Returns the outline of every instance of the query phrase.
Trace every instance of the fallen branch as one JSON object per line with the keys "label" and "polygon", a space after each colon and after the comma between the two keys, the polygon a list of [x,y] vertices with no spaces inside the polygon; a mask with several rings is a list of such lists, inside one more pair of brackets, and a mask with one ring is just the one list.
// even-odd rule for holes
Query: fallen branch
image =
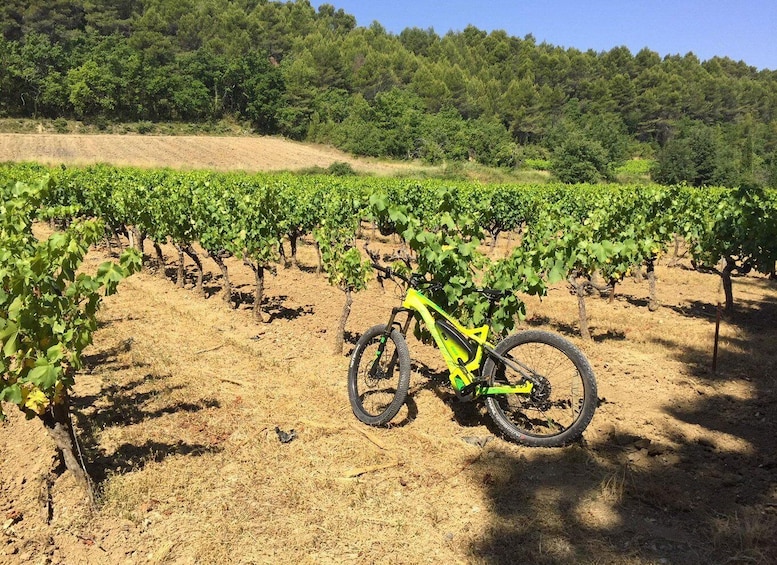
{"label": "fallen branch", "polygon": [[241,386],[247,387],[250,385],[249,384],[243,381],[238,380],[225,377],[218,377],[220,381]]}
{"label": "fallen branch", "polygon": [[205,353],[214,351],[224,347],[224,344],[220,344],[220,345],[206,349],[200,350],[194,353],[194,355],[199,355]]}
{"label": "fallen branch", "polygon": [[367,439],[379,448],[383,450],[388,451],[389,449],[384,445],[372,434],[368,432],[361,426],[355,424],[351,424],[351,428],[365,436]]}
{"label": "fallen branch", "polygon": [[390,463],[375,465],[362,468],[353,469],[344,475],[344,478],[354,478],[362,475],[368,473],[382,470],[402,465],[398,459]]}

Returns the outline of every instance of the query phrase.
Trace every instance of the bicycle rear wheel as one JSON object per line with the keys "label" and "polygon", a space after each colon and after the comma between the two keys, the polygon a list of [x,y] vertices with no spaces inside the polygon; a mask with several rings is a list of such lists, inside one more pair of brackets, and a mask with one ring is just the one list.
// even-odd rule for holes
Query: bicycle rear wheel
{"label": "bicycle rear wheel", "polygon": [[496,346],[496,352],[517,364],[524,374],[490,357],[483,366],[483,374],[491,385],[506,384],[516,385],[528,379],[534,383],[533,391],[527,395],[514,394],[490,396],[485,399],[489,414],[500,429],[512,440],[525,445],[537,447],[554,447],[567,444],[579,438],[593,417],[598,400],[595,378],[590,364],[580,350],[572,343],[556,334],[539,330],[527,330],[507,337]]}
{"label": "bicycle rear wheel", "polygon": [[358,341],[351,357],[348,375],[348,385],[349,399],[355,416],[361,421],[369,425],[378,426],[385,425],[395,417],[406,400],[410,377],[410,360],[408,347],[402,334],[393,328],[387,339],[384,334],[386,326],[382,323],[367,330]]}

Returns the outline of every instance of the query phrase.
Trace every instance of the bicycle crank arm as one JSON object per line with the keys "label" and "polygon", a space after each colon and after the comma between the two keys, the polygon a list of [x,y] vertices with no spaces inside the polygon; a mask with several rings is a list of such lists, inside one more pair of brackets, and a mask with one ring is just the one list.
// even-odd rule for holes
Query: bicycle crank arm
{"label": "bicycle crank arm", "polygon": [[482,387],[480,391],[480,396],[508,395],[506,394],[530,394],[534,387],[533,383],[529,381],[518,385],[502,385]]}

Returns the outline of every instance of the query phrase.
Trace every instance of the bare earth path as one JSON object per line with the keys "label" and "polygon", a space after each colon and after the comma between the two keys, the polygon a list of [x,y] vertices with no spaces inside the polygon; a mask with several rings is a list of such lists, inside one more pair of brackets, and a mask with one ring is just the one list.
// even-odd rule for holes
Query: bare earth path
{"label": "bare earth path", "polygon": [[[377,430],[358,424],[350,411],[346,389],[347,355],[361,331],[384,320],[398,299],[388,283],[384,292],[375,282],[354,298],[345,357],[331,356],[331,340],[344,296],[315,273],[316,252],[308,240],[298,250],[303,269],[281,269],[267,281],[265,309],[271,322],[257,325],[251,317],[252,274],[238,261],[229,264],[239,308],[229,310],[220,299],[221,281],[217,266],[205,260],[207,300],[172,284],[175,250],[165,247],[165,272],[144,271],[122,283],[118,294],[106,299],[95,338],[75,388],[74,418],[87,464],[100,496],[97,509],[86,508],[68,473],[55,475],[54,449],[38,421],[26,421],[8,405],[9,421],[0,425],[0,565],[179,563],[183,564],[330,563],[633,564],[777,563],[777,286],[762,276],[738,277],[733,284],[738,313],[723,322],[717,373],[710,370],[717,301],[721,299],[719,277],[682,268],[658,267],[660,310],[647,311],[647,282],[623,281],[612,304],[598,297],[588,300],[594,342],[584,343],[577,338],[577,304],[564,286],[555,286],[543,300],[527,299],[528,318],[519,328],[538,327],[562,333],[579,345],[592,362],[599,385],[600,406],[581,444],[554,450],[527,449],[501,439],[480,405],[457,403],[446,384],[438,354],[411,338],[412,370],[409,401],[390,428]],[[0,160],[35,160],[51,163],[107,162],[143,166],[260,170],[293,169],[344,161],[378,174],[389,174],[393,165],[354,160],[333,150],[266,138],[18,135],[1,134]],[[93,270],[109,253],[104,247],[90,252],[87,268]],[[274,427],[297,432],[291,443],[280,443]],[[389,248],[391,241],[371,242]]]}
{"label": "bare earth path", "polygon": [[332,148],[299,143],[275,137],[151,136],[132,135],[28,134],[6,134],[0,134],[0,161],[33,161],[49,164],[68,164],[81,165],[99,163],[145,167],[166,167],[192,169],[263,171],[293,171],[316,166],[325,168],[336,162],[348,162],[355,170],[380,174],[393,174],[409,169],[408,165],[358,159]]}

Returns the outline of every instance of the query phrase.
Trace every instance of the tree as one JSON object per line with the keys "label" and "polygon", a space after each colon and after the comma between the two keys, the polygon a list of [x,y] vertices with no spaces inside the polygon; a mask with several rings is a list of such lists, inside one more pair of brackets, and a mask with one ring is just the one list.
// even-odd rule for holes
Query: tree
{"label": "tree", "polygon": [[343,351],[345,330],[353,301],[352,294],[366,288],[366,283],[371,271],[368,261],[364,261],[355,243],[357,226],[361,217],[357,210],[361,207],[359,201],[354,199],[347,187],[331,185],[323,207],[322,218],[314,234],[320,249],[324,270],[327,274],[329,284],[338,288],[345,294],[345,301],[333,343],[333,354],[341,355]]}
{"label": "tree", "polygon": [[735,272],[745,274],[753,270],[770,275],[774,273],[777,259],[777,225],[773,220],[777,212],[777,200],[774,195],[757,186],[744,185],[736,189],[725,191],[717,197],[708,190],[694,192],[692,203],[685,212],[689,215],[685,236],[690,243],[694,264],[699,268],[720,274],[725,297],[725,313],[733,313],[734,306],[732,276]]}
{"label": "tree", "polygon": [[677,184],[684,182],[688,182],[696,176],[693,154],[690,146],[686,139],[672,139],[667,143],[659,154],[658,159],[654,168],[651,173],[651,177],[655,181],[666,185]]}
{"label": "tree", "polygon": [[694,186],[733,185],[737,183],[739,176],[737,163],[738,155],[733,149],[721,143],[715,130],[706,125],[692,122],[685,122],[680,125],[677,135],[669,140],[659,154],[657,163],[652,175],[655,181],[666,184],[685,182]]}
{"label": "tree", "polygon": [[579,134],[572,134],[554,151],[551,160],[551,172],[563,183],[595,183],[605,179],[609,179],[612,175],[606,153],[599,142],[587,138]]}
{"label": "tree", "polygon": [[226,70],[225,83],[225,106],[237,112],[249,120],[263,133],[272,133],[277,130],[279,112],[284,92],[284,83],[280,69],[272,65],[267,54],[256,51],[251,51],[244,56],[232,62]]}
{"label": "tree", "polygon": [[517,148],[505,126],[495,118],[479,118],[468,122],[467,138],[470,155],[476,161],[489,166],[506,167],[515,167]]}
{"label": "tree", "polygon": [[69,101],[72,105],[78,117],[85,118],[110,113],[115,107],[116,102],[114,86],[110,80],[110,76],[101,69],[95,61],[90,60],[79,67],[71,70],[66,77],[70,86]]}

